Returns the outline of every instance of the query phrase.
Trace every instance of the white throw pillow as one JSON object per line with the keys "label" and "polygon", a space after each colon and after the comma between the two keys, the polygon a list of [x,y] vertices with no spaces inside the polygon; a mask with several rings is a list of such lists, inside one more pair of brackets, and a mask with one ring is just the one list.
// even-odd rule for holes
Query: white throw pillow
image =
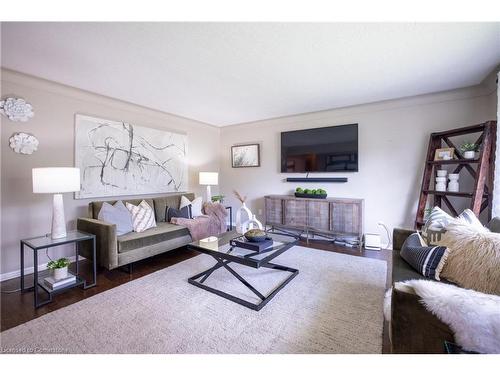
{"label": "white throw pillow", "polygon": [[465,209],[459,216],[455,217],[451,216],[440,208],[436,206],[432,210],[427,219],[425,224],[422,228],[422,236],[428,245],[429,246],[439,245],[443,235],[446,231],[448,225],[460,223],[472,226],[478,230],[482,230],[486,229],[473,212],[469,209]]}
{"label": "white throw pillow", "polygon": [[192,218],[198,217],[199,216],[203,216],[202,209],[202,198],[200,197],[196,198],[192,201],[190,201],[187,197],[183,196],[182,195],[179,209],[181,209],[184,207],[191,205],[191,210]]}
{"label": "white throw pillow", "polygon": [[137,206],[130,203],[126,203],[126,207],[130,212],[132,216],[133,227],[135,232],[143,232],[146,230],[157,226],[155,219],[154,211],[150,205],[144,200]]}
{"label": "white throw pillow", "polygon": [[129,211],[125,206],[121,200],[116,202],[113,206],[106,202],[104,202],[99,212],[98,216],[98,220],[104,221],[116,225],[116,235],[122,235],[133,231],[133,224],[131,215]]}

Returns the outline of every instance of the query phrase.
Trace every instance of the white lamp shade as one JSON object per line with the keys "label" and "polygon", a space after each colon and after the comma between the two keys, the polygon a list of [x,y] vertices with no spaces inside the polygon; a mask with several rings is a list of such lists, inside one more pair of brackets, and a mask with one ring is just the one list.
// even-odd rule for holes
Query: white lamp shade
{"label": "white lamp shade", "polygon": [[54,167],[56,168],[33,168],[32,172],[33,186],[33,193],[57,193],[74,192],[80,190],[80,169],[78,168]]}
{"label": "white lamp shade", "polygon": [[218,185],[218,173],[216,172],[200,172],[199,175],[199,184],[202,185]]}

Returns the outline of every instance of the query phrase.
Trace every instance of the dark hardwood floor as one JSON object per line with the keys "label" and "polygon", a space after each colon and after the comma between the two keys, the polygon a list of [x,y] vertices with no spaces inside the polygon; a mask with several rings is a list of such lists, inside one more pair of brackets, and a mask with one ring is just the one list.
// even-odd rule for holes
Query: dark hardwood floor
{"label": "dark hardwood floor", "polygon": [[[89,297],[113,288],[125,283],[186,260],[200,254],[184,247],[134,263],[131,274],[119,269],[110,271],[103,268],[99,269],[97,275],[97,286],[86,290],[75,288],[54,297],[53,302],[38,309],[33,308],[33,292],[23,293],[18,292],[12,293],[5,293],[6,291],[19,289],[21,279],[17,278],[5,281],[0,284],[1,294],[0,306],[1,316],[1,325],[0,330],[3,331],[21,324]],[[387,262],[387,276],[386,287],[390,286],[391,280],[390,269],[391,271],[392,253],[389,249],[378,251],[361,249],[354,249],[338,246],[328,242],[312,241],[307,244],[304,240],[298,245],[356,256],[379,259]],[[383,353],[390,353],[388,330],[387,324],[384,322],[383,345]],[[81,261],[81,269],[86,277],[90,272],[90,264],[85,261]],[[32,274],[26,278],[26,285],[32,285]]]}

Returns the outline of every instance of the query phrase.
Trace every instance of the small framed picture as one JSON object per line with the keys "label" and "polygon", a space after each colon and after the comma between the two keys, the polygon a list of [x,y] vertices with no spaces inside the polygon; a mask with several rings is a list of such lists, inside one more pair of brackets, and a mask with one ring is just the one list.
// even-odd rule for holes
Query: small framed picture
{"label": "small framed picture", "polygon": [[260,144],[247,144],[245,145],[236,145],[231,147],[232,165],[233,168],[254,167],[260,167]]}
{"label": "small framed picture", "polygon": [[434,160],[436,161],[445,160],[452,160],[454,156],[455,150],[454,148],[438,148],[440,149],[436,149],[435,154]]}

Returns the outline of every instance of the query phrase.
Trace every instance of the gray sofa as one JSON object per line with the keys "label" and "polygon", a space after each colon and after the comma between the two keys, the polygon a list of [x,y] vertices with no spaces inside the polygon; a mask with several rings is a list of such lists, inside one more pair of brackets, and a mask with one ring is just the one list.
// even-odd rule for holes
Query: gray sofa
{"label": "gray sofa", "polygon": [[[420,298],[416,295],[393,288],[392,293],[391,316],[391,350],[393,354],[441,354],[445,353],[444,341],[455,342],[452,329],[429,311],[420,302]],[[414,279],[427,279],[411,267],[400,255],[400,250],[407,237],[416,231],[396,228],[393,233],[392,283]],[[486,225],[492,232],[500,233],[500,217],[495,217]],[[445,279],[440,280],[444,283],[451,283]]]}
{"label": "gray sofa", "polygon": [[[165,212],[167,206],[178,208],[180,203],[181,195],[191,200],[195,199],[193,193],[185,193],[161,197],[126,200],[122,200],[137,205],[144,199],[154,209],[157,226],[140,233],[132,232],[118,236],[116,234],[116,225],[101,221],[97,219],[100,210],[104,201],[90,202],[88,208],[88,218],[77,218],[77,229],[96,235],[96,248],[99,265],[109,270],[128,265],[134,262],[171,250],[184,246],[193,241],[186,227],[166,222]],[[85,256],[90,254],[90,249],[87,244],[82,244],[81,253]],[[116,201],[107,202],[113,205]]]}

